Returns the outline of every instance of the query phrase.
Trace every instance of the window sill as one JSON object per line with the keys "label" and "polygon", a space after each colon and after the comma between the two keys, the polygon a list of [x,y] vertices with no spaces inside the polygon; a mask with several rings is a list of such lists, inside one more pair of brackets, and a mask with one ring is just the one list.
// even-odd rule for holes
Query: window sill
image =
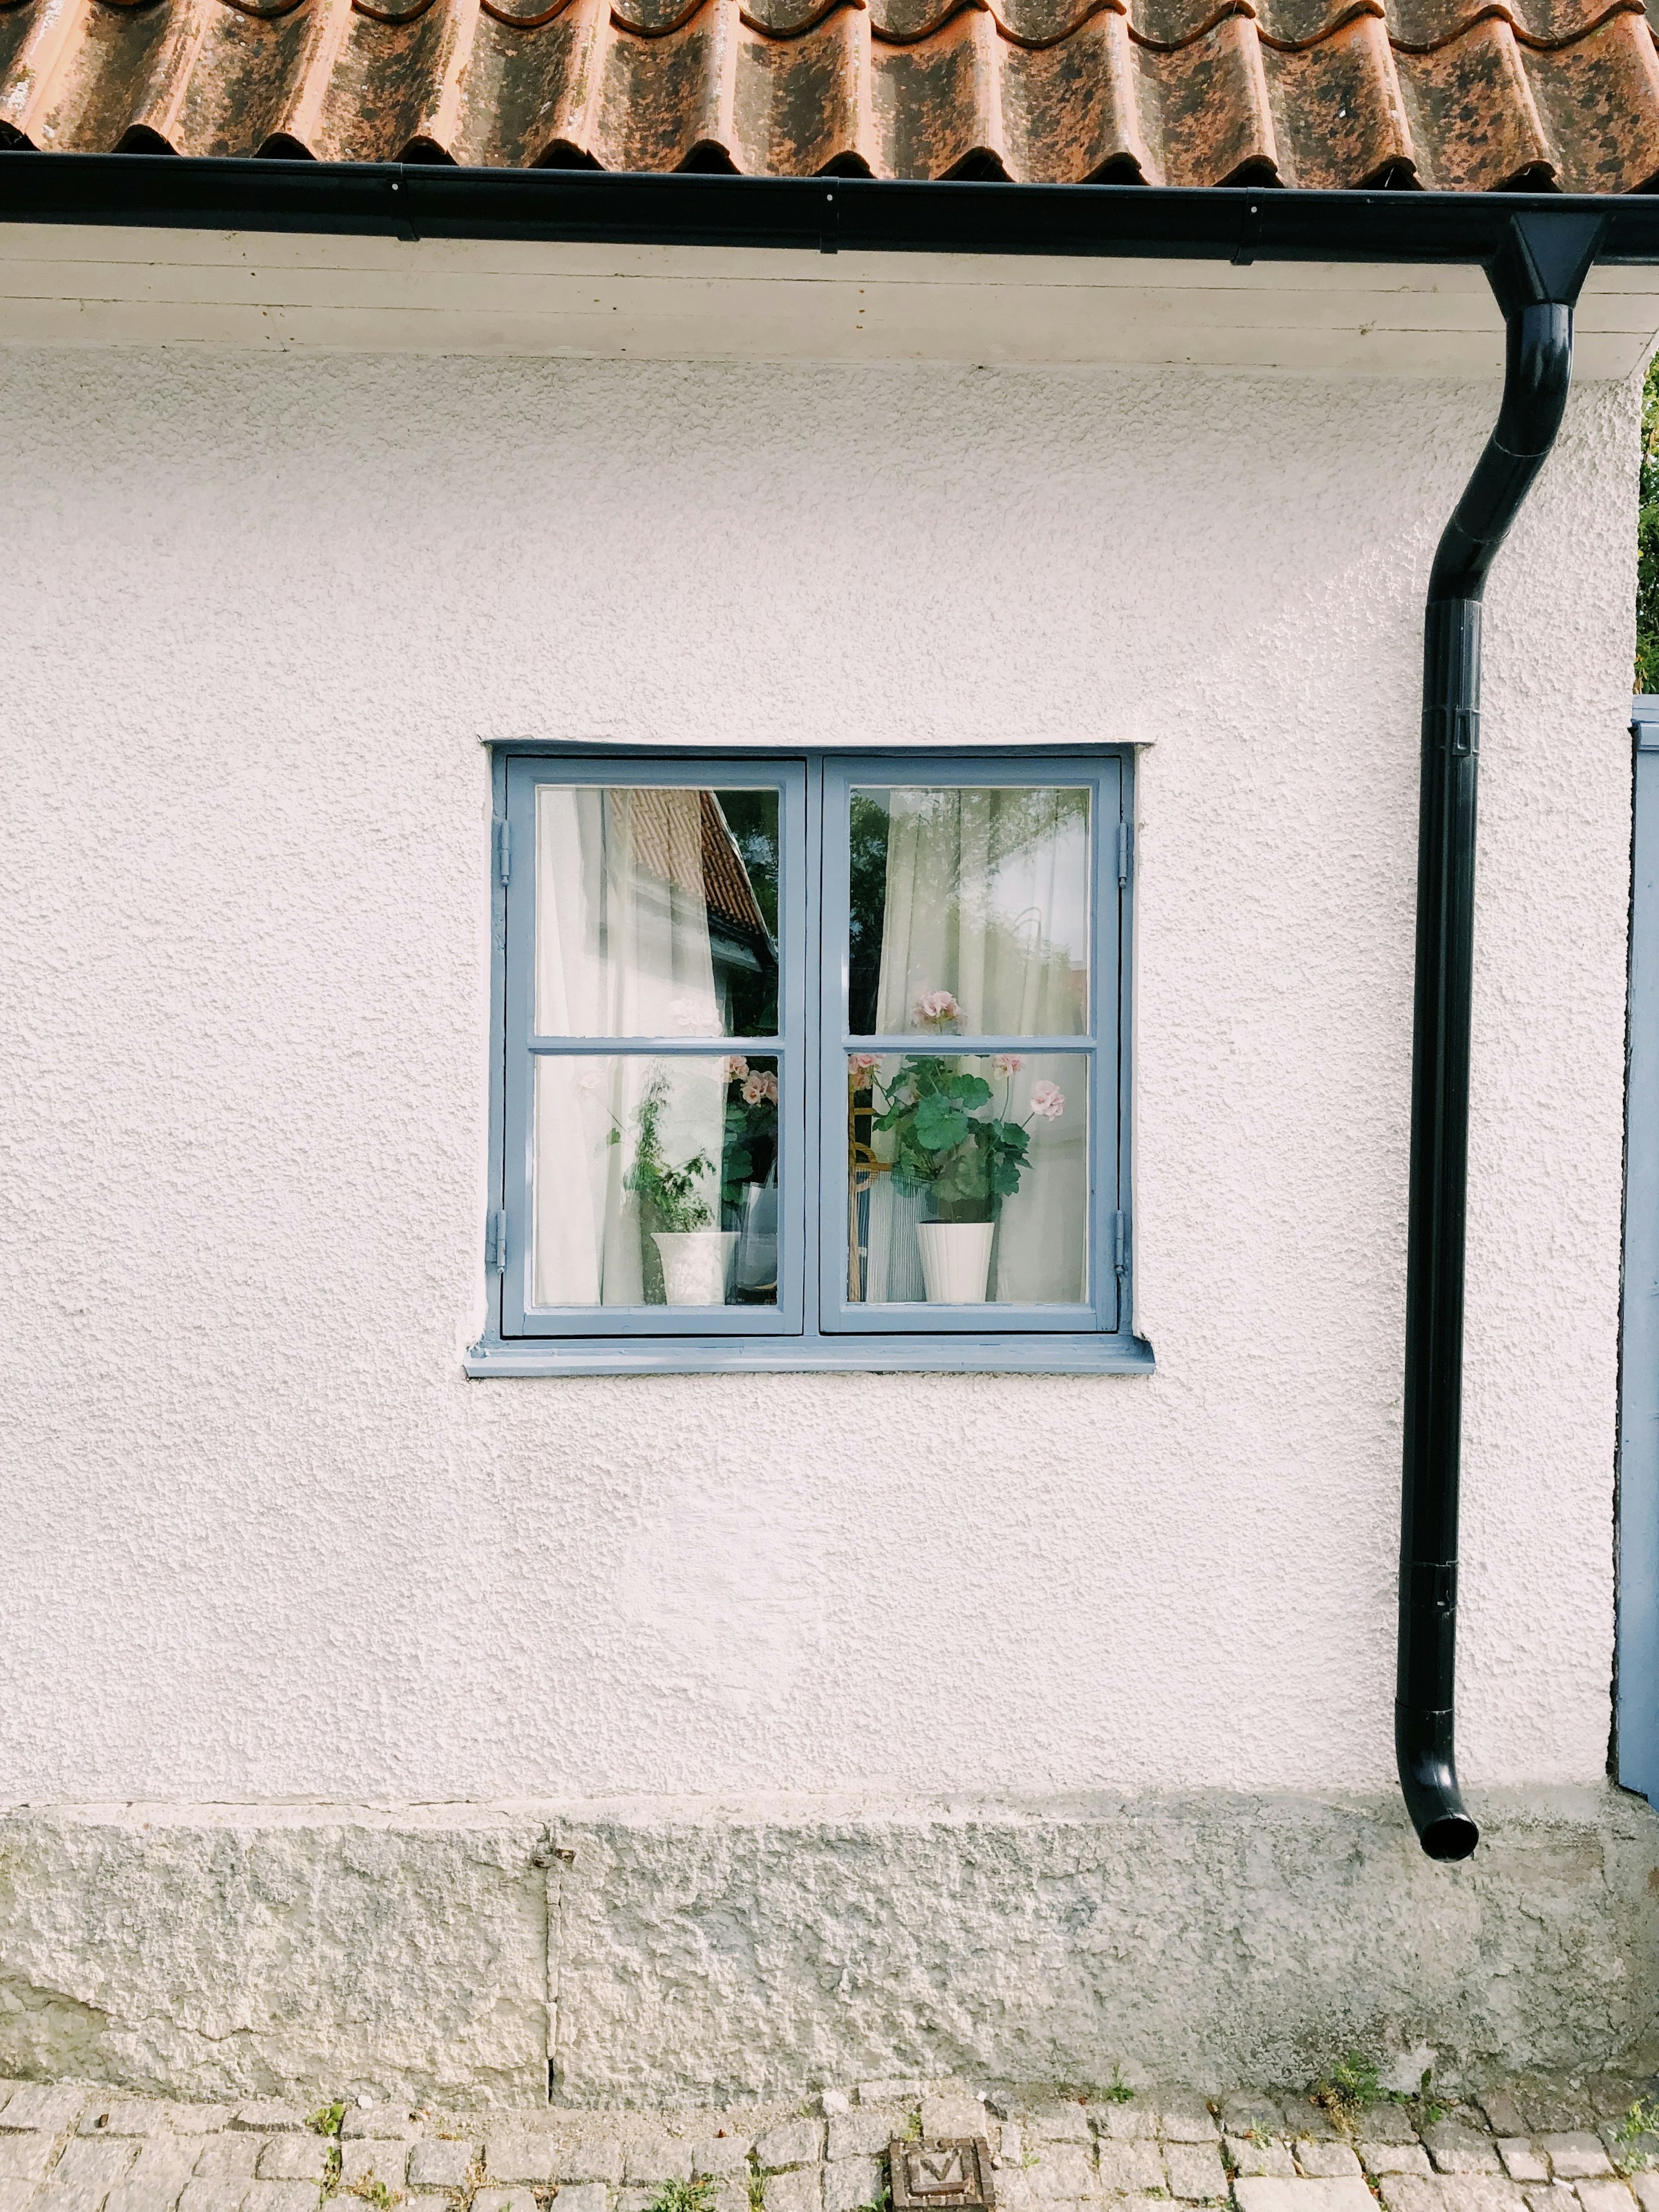
{"label": "window sill", "polygon": [[815,1334],[787,1338],[483,1340],[465,1355],[464,1370],[470,1378],[635,1374],[826,1371],[1068,1374],[1147,1374],[1154,1370],[1152,1347],[1138,1337],[1100,1334],[824,1337]]}

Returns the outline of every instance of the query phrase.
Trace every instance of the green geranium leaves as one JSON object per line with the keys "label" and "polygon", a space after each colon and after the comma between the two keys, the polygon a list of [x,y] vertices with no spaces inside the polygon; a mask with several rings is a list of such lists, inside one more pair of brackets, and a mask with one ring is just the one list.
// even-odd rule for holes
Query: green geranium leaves
{"label": "green geranium leaves", "polygon": [[959,1104],[947,1099],[933,1097],[922,1100],[915,1109],[914,1127],[916,1143],[927,1151],[939,1152],[951,1150],[962,1142],[969,1127],[969,1117]]}
{"label": "green geranium leaves", "polygon": [[885,1109],[873,1119],[875,1129],[891,1133],[895,1139],[894,1173],[900,1181],[929,1187],[942,1218],[988,1219],[998,1200],[1018,1193],[1022,1171],[1030,1164],[1027,1133],[1021,1124],[997,1118],[974,1118],[993,1097],[991,1084],[945,1055],[908,1056],[885,1094]]}

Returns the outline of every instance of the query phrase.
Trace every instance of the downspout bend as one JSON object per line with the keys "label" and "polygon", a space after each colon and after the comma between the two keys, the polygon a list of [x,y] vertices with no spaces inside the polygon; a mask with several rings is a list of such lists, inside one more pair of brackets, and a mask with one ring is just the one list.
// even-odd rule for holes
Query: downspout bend
{"label": "downspout bend", "polygon": [[1516,215],[1487,274],[1506,321],[1505,378],[1498,421],[1436,550],[1425,609],[1407,1265],[1401,1528],[1395,1735],[1398,1772],[1407,1808],[1427,1856],[1459,1861],[1474,1851],[1480,1831],[1461,1801],[1455,1756],[1455,1675],[1468,1135],[1482,593],[1491,563],[1548,454],[1561,422],[1571,377],[1574,305],[1601,233],[1598,218],[1565,213]]}

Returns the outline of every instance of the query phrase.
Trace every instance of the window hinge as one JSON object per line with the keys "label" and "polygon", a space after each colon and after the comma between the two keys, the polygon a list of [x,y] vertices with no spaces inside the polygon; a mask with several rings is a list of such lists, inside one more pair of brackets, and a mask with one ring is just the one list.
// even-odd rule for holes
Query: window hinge
{"label": "window hinge", "polygon": [[506,817],[496,818],[494,823],[494,833],[496,868],[499,882],[504,887],[508,884],[510,871],[510,834],[509,824]]}
{"label": "window hinge", "polygon": [[1113,1241],[1114,1267],[1115,1273],[1121,1278],[1127,1273],[1128,1224],[1127,1213],[1120,1210],[1114,1215]]}
{"label": "window hinge", "polygon": [[507,1215],[503,1210],[493,1210],[487,1218],[485,1245],[485,1261],[487,1273],[500,1273],[505,1272],[507,1252]]}
{"label": "window hinge", "polygon": [[1126,885],[1129,878],[1132,840],[1131,826],[1127,820],[1121,820],[1117,828],[1117,878],[1120,887]]}

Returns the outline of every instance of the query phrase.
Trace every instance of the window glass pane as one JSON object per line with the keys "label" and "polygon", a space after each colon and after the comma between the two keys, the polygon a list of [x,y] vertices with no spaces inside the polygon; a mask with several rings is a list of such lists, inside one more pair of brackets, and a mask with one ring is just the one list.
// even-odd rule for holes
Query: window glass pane
{"label": "window glass pane", "polygon": [[544,1036],[770,1036],[777,1034],[778,987],[777,924],[780,795],[776,788],[726,792],[691,787],[630,787],[544,784],[537,786],[535,1021]]}
{"label": "window glass pane", "polygon": [[891,1035],[953,1030],[981,1036],[1079,1035],[1089,1029],[1090,793],[1086,787],[854,788],[850,800],[850,1035]]}
{"label": "window glass pane", "polygon": [[1077,1055],[854,1054],[848,1061],[849,1170],[848,1289],[854,1302],[1073,1304],[1086,1297],[1088,1213],[1087,1060]]}
{"label": "window glass pane", "polygon": [[533,1286],[538,1306],[776,1304],[777,1296],[778,1068],[774,1057],[537,1054],[533,1148]]}

